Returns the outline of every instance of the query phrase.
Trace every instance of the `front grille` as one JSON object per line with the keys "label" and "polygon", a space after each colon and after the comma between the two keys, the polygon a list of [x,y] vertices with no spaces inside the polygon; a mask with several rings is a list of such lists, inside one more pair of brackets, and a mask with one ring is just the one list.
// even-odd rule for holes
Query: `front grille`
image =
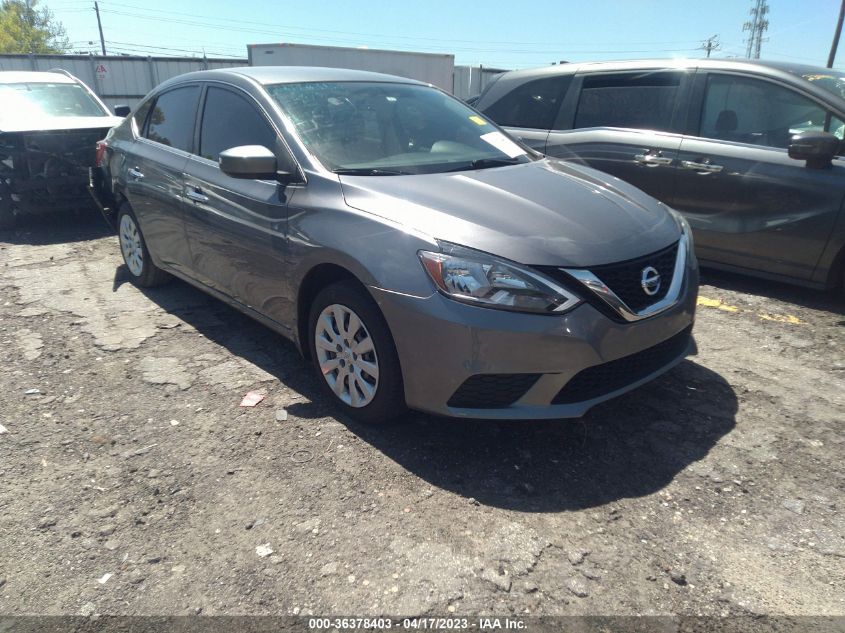
{"label": "front grille", "polygon": [[567,404],[589,400],[615,391],[644,378],[668,364],[686,351],[690,340],[692,325],[686,329],[670,338],[652,347],[628,356],[582,370],[569,381],[554,398],[551,404]]}
{"label": "front grille", "polygon": [[[674,272],[678,246],[678,242],[663,250],[639,258],[618,263],[594,267],[588,269],[597,277],[627,305],[633,312],[638,312],[659,301],[665,297],[669,289]],[[644,269],[649,266],[654,267],[660,275],[661,282],[659,290],[656,294],[649,296],[642,287],[642,274]]]}
{"label": "front grille", "polygon": [[508,406],[520,399],[537,380],[541,374],[480,374],[469,377],[456,391],[448,401],[447,406],[459,408],[499,408]]}

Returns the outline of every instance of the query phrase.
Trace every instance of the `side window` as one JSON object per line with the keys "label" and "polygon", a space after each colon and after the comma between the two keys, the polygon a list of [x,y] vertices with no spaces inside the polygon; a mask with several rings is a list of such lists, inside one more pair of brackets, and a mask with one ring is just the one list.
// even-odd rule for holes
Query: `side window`
{"label": "side window", "polygon": [[563,96],[571,81],[571,75],[552,77],[530,81],[517,87],[486,108],[484,113],[500,125],[512,127],[551,129],[559,109]]}
{"label": "side window", "polygon": [[575,116],[574,128],[612,127],[667,131],[671,131],[672,118],[683,72],[656,72],[585,76]]}
{"label": "side window", "polygon": [[182,150],[190,152],[193,138],[195,119],[199,94],[199,86],[187,86],[168,91],[158,96],[152,109],[144,136],[150,140]]}
{"label": "side window", "polygon": [[835,128],[843,124],[834,117],[829,117],[825,109],[813,101],[790,89],[767,81],[731,75],[709,75],[700,126],[700,136],[713,139],[725,140],[779,148],[787,148],[792,135],[803,131],[822,131],[826,128],[833,133],[842,132]]}
{"label": "side window", "polygon": [[139,134],[143,134],[144,130],[144,125],[154,100],[150,99],[145,102],[133,115],[133,120]]}
{"label": "side window", "polygon": [[208,87],[201,126],[200,145],[199,154],[205,158],[217,161],[221,151],[244,145],[261,145],[273,151],[276,145],[276,133],[261,113],[244,98],[228,90],[215,87]]}

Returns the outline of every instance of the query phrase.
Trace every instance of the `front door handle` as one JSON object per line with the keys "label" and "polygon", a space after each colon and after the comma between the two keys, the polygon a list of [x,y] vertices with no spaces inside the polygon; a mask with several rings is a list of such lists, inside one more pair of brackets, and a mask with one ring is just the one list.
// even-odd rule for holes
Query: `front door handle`
{"label": "front door handle", "polygon": [[664,157],[659,154],[646,153],[644,154],[638,154],[634,156],[634,161],[640,164],[648,165],[649,167],[666,166],[672,165],[673,159],[668,157]]}
{"label": "front door handle", "polygon": [[144,178],[144,174],[136,169],[137,168],[129,168],[127,172],[129,176],[136,180],[140,180],[140,179]]}
{"label": "front door handle", "polygon": [[703,173],[717,173],[722,171],[723,167],[724,166],[712,164],[707,162],[689,161],[685,160],[680,162],[684,169],[694,170]]}
{"label": "front door handle", "polygon": [[199,187],[195,186],[189,186],[186,192],[186,197],[196,202],[200,202],[205,203],[209,201],[208,196],[204,195]]}

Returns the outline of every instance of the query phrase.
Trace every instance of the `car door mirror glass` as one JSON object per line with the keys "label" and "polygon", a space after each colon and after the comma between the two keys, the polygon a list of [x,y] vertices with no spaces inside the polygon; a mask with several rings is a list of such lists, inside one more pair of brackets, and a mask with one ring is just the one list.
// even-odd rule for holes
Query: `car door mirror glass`
{"label": "car door mirror glass", "polygon": [[131,107],[128,105],[114,105],[114,114],[119,117],[125,117],[129,115],[131,111]]}
{"label": "car door mirror glass", "polygon": [[825,132],[802,132],[793,136],[788,148],[790,158],[807,161],[807,167],[819,169],[826,168],[830,166],[840,147],[840,140],[832,134]]}
{"label": "car door mirror glass", "polygon": [[221,171],[234,178],[249,179],[277,179],[277,162],[276,157],[270,149],[259,145],[246,145],[228,149],[219,154],[219,164]]}

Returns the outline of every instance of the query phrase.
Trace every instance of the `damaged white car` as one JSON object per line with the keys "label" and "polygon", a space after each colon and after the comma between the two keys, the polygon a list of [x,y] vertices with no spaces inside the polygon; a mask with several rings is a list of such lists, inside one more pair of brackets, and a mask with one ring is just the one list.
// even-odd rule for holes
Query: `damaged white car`
{"label": "damaged white car", "polygon": [[34,72],[0,71],[0,204],[0,228],[12,228],[18,215],[29,214],[36,215],[67,212],[91,207],[91,200],[87,192],[88,168],[94,165],[97,141],[104,138],[110,128],[121,122],[121,117],[111,115],[101,100],[82,82],[65,71]]}

